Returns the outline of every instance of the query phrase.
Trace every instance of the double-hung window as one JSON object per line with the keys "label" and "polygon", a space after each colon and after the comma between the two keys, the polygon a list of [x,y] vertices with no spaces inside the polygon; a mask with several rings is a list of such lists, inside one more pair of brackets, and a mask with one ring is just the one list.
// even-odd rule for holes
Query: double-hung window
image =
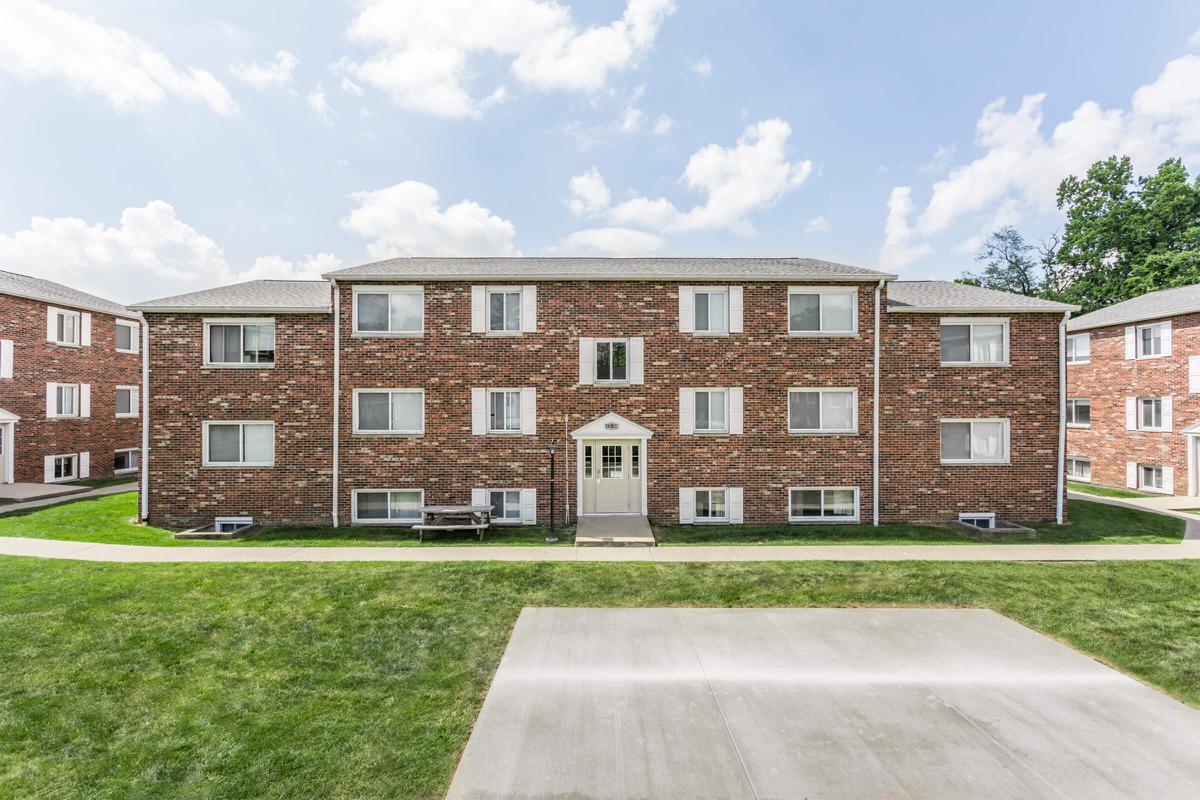
{"label": "double-hung window", "polygon": [[52,339],[56,344],[70,346],[79,346],[81,342],[81,313],[60,309],[50,309],[50,331],[52,335]]}
{"label": "double-hung window", "polygon": [[522,290],[518,288],[490,288],[486,290],[488,314],[487,332],[491,333],[506,334],[513,334],[522,332],[521,314],[522,300]]}
{"label": "double-hung window", "polygon": [[941,464],[1002,464],[1009,462],[1009,421],[1005,419],[945,419],[940,422]]}
{"label": "double-hung window", "polygon": [[694,430],[698,433],[723,433],[729,430],[727,413],[728,407],[727,403],[728,397],[725,389],[696,389],[694,393]]}
{"label": "double-hung window", "polygon": [[76,417],[80,415],[79,400],[80,387],[76,384],[58,384],[53,386],[51,397],[53,403],[49,417]]}
{"label": "double-hung window", "polygon": [[1164,354],[1164,342],[1165,332],[1169,323],[1157,323],[1148,325],[1136,326],[1136,336],[1137,358],[1143,358],[1157,357]]}
{"label": "double-hung window", "polygon": [[595,345],[595,379],[597,383],[619,383],[628,382],[629,378],[628,359],[628,340],[621,339],[617,340],[596,340]]}
{"label": "double-hung window", "polygon": [[353,516],[352,521],[356,523],[406,525],[419,523],[422,519],[423,491],[411,489],[394,490],[388,489],[361,489],[353,491]]}
{"label": "double-hung window", "polygon": [[725,333],[729,331],[728,322],[728,292],[724,289],[704,289],[698,288],[693,291],[694,313],[694,332],[699,333]]}
{"label": "double-hung window", "polygon": [[114,473],[129,473],[137,470],[138,466],[138,450],[135,448],[125,448],[127,449],[116,450],[114,456]]}
{"label": "double-hung window", "polygon": [[222,320],[205,320],[205,343],[204,362],[206,366],[263,367],[273,366],[275,362],[275,322],[270,319],[243,320],[239,319]]}
{"label": "double-hung window", "polygon": [[415,336],[423,333],[424,319],[424,292],[422,286],[410,287],[389,287],[382,289],[354,287],[354,330],[356,334],[381,336]]}
{"label": "double-hung window", "polygon": [[420,389],[355,389],[354,393],[355,399],[355,419],[354,432],[358,434],[406,434],[411,435],[424,433],[424,391]]}
{"label": "double-hung window", "polygon": [[521,391],[514,389],[504,389],[500,390],[488,390],[488,433],[522,433],[521,404]]}
{"label": "double-hung window", "polygon": [[941,319],[941,352],[940,361],[942,365],[1006,365],[1008,361],[1008,321],[1004,319],[948,319]]}
{"label": "double-hung window", "polygon": [[838,388],[834,389],[789,389],[788,416],[788,432],[793,433],[852,433],[857,431],[857,389]]}
{"label": "double-hung window", "polygon": [[1082,333],[1068,336],[1066,340],[1066,360],[1068,364],[1075,364],[1090,363],[1090,333]]}
{"label": "double-hung window", "polygon": [[275,427],[273,422],[205,422],[203,428],[204,466],[263,467],[274,467],[274,441]]}
{"label": "double-hung window", "polygon": [[1066,405],[1066,424],[1070,427],[1086,428],[1090,427],[1090,415],[1091,407],[1089,398],[1068,398]]}
{"label": "double-hung window", "polygon": [[853,487],[796,487],[789,490],[789,520],[793,522],[837,522],[848,523],[857,522],[859,517],[858,489]]}
{"label": "double-hung window", "polygon": [[1091,481],[1091,463],[1090,459],[1076,456],[1068,456],[1066,460],[1066,473],[1068,478],[1080,481]]}
{"label": "double-hung window", "polygon": [[857,327],[857,289],[852,287],[790,287],[788,293],[788,334],[806,336],[856,333]]}
{"label": "double-hung window", "polygon": [[126,353],[135,353],[139,352],[139,343],[138,336],[140,327],[137,323],[118,319],[115,324],[115,332],[116,348],[117,352]]}
{"label": "double-hung window", "polygon": [[727,521],[728,517],[726,489],[694,489],[694,519],[698,522],[706,521],[711,522]]}
{"label": "double-hung window", "polygon": [[1163,398],[1159,397],[1143,397],[1138,399],[1138,428],[1142,430],[1164,430]]}
{"label": "double-hung window", "polygon": [[121,418],[138,416],[138,388],[134,386],[117,386],[115,390],[115,396],[116,416]]}

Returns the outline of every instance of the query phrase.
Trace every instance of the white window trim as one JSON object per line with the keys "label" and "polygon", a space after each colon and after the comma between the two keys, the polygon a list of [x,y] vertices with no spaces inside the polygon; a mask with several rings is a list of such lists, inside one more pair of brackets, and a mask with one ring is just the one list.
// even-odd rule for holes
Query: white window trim
{"label": "white window trim", "polygon": [[[854,387],[793,387],[788,389],[786,413],[786,418],[788,433],[792,435],[818,435],[822,436],[845,435],[857,435],[859,431],[858,424],[859,407],[858,402],[858,389]],[[853,400],[853,427],[848,429],[827,429],[823,428],[811,429],[792,428],[790,416],[790,395],[797,392],[816,392],[822,395],[827,392],[851,392]]]}
{"label": "white window trim", "polygon": [[[1074,397],[1067,398],[1066,408],[1071,408],[1072,402],[1087,401],[1089,408],[1089,413],[1091,408],[1090,398]],[[1091,426],[1090,421],[1086,424],[1071,422],[1066,423],[1066,428],[1089,429]],[[1089,421],[1090,419],[1090,412],[1089,414]]]}
{"label": "white window trim", "polygon": [[[1166,327],[1170,323],[1163,321],[1134,326],[1135,348],[1135,359],[1139,360],[1146,359],[1155,359],[1168,357],[1171,354],[1161,352],[1157,354],[1153,354],[1147,355],[1142,353],[1142,341],[1141,332],[1146,329],[1157,327]],[[1160,350],[1163,349],[1161,343],[1163,338],[1162,334],[1160,334]]]}
{"label": "white window trim", "polygon": [[135,322],[127,320],[117,319],[116,324],[117,328],[123,326],[129,328],[131,332],[130,340],[132,345],[132,349],[125,349],[118,347],[115,348],[117,353],[123,353],[136,354],[140,352],[139,344],[140,342],[140,325]]}
{"label": "white window trim", "polygon": [[[731,311],[729,286],[691,286],[692,317],[692,335],[698,337],[726,337],[730,335],[730,321]],[[697,330],[696,325],[696,294],[720,294],[724,296],[725,314],[725,326],[723,330]]]}
{"label": "white window trim", "polygon": [[[253,526],[253,517],[247,516],[218,516],[214,518],[214,531],[219,533],[226,532],[232,533],[242,528]],[[222,531],[222,525],[231,525],[235,526],[233,531]]]}
{"label": "white window trim", "polygon": [[1068,342],[1083,339],[1089,341],[1089,356],[1085,359],[1071,358],[1069,353],[1067,354],[1066,361],[1067,365],[1080,364],[1087,364],[1091,363],[1090,350],[1090,333],[1080,333],[1067,336]]}
{"label": "white window trim", "polygon": [[[692,392],[692,435],[703,436],[719,436],[730,435],[730,402],[729,387],[693,387]],[[707,428],[702,430],[696,426],[696,407],[697,399],[695,395],[699,392],[722,392],[724,400],[724,417],[725,423],[724,428],[718,429]]]}
{"label": "white window trim", "polygon": [[[692,487],[693,524],[697,525],[718,524],[728,524],[730,520],[729,510],[729,487],[719,486],[713,487]],[[725,514],[721,517],[707,517],[701,518],[697,512],[697,506],[696,493],[701,492],[712,492],[714,491],[720,491],[725,493]]]}
{"label": "white window trim", "polygon": [[[385,285],[373,286],[355,285],[352,289],[352,338],[419,338],[424,336],[425,320],[425,307],[424,286],[420,285]],[[358,321],[358,298],[360,294],[419,294],[421,298],[421,328],[417,331],[360,331]]]}
{"label": "white window trim", "polygon": [[[275,464],[274,457],[277,443],[275,442],[276,426],[275,422],[270,420],[207,420],[202,423],[202,466],[206,468],[221,469],[266,468],[273,468]],[[272,430],[272,450],[273,460],[269,462],[209,462],[209,430],[211,425],[236,425],[240,426],[251,425],[270,425]],[[239,448],[243,445],[239,444]]]}
{"label": "white window trim", "polygon": [[[1011,464],[1011,426],[1008,418],[940,418],[938,422],[939,432],[939,459],[941,465],[983,465],[987,466],[1006,465]],[[1001,459],[947,459],[941,458],[941,427],[943,423],[998,423],[1002,423],[1002,445],[1003,451]]]}
{"label": "white window trim", "polygon": [[491,517],[490,520],[492,525],[507,525],[520,526],[524,524],[522,509],[522,489],[514,487],[505,488],[497,487],[489,487],[481,490],[486,494],[487,500],[487,504],[490,505],[490,494],[493,492],[516,492],[518,496],[516,507],[518,513],[516,519],[508,518],[501,518]]}
{"label": "white window trim", "polygon": [[[352,431],[354,435],[375,437],[380,436],[407,437],[425,435],[425,422],[426,412],[425,393],[424,389],[383,387],[379,388],[357,388],[352,391]],[[390,395],[396,393],[419,394],[421,402],[421,425],[419,429],[392,430],[364,430],[360,429],[359,406],[359,395],[364,394],[381,394],[386,392],[389,396],[389,422],[391,422],[391,406]]]}
{"label": "white window trim", "polygon": [[[524,332],[525,322],[523,318],[524,312],[524,287],[519,285],[515,286],[502,286],[484,285],[484,330],[485,336],[504,338],[505,337],[520,337]],[[490,299],[493,294],[516,294],[519,300],[518,305],[517,330],[509,331],[499,331],[491,329]]]}
{"label": "white window trim", "polygon": [[365,488],[351,490],[351,520],[353,524],[366,525],[375,525],[393,527],[407,527],[422,523],[421,516],[414,520],[395,520],[390,518],[381,520],[373,519],[359,519],[358,510],[357,498],[360,493],[378,493],[385,492],[389,494],[389,514],[390,512],[390,493],[397,492],[416,492],[419,496],[419,506],[425,506],[425,497],[423,489],[411,488]]}
{"label": "white window trim", "polygon": [[[1136,430],[1150,432],[1168,432],[1172,429],[1166,426],[1166,413],[1162,406],[1162,400],[1167,396],[1138,396],[1135,402],[1135,406],[1137,426]],[[1143,423],[1142,406],[1142,402],[1146,400],[1156,400],[1160,400],[1160,415],[1164,425],[1156,426],[1145,426]]]}
{"label": "white window trim", "polygon": [[[785,310],[785,320],[788,336],[802,338],[822,338],[857,337],[859,332],[858,307],[858,288],[853,286],[831,286],[825,287],[789,286],[788,292],[787,306]],[[851,329],[847,331],[795,331],[790,328],[790,300],[792,295],[813,294],[819,295],[834,294],[850,294],[853,299],[851,306],[852,314]]]}
{"label": "white window trim", "polygon": [[47,482],[54,483],[61,483],[79,480],[80,464],[79,453],[67,453],[63,454],[53,454],[46,456],[51,459],[68,458],[72,460],[72,475],[60,478],[53,478]]}
{"label": "white window trim", "polygon": [[[135,447],[131,448],[119,448],[114,451],[114,465],[115,463],[115,455],[119,453],[128,453],[139,454],[140,448]],[[134,467],[117,470],[114,466],[114,475],[133,473],[138,471],[140,467],[140,463]]]}
{"label": "white window trim", "polygon": [[116,418],[135,418],[139,416],[139,387],[131,385],[116,385],[114,388],[114,409],[116,404],[116,393],[122,390],[126,390],[131,393],[130,400],[130,406],[133,411],[124,413],[116,412]]}
{"label": "white window trim", "polygon": [[[253,325],[268,325],[275,326],[275,318],[204,318],[203,323],[203,366],[207,368],[230,369],[273,369],[278,358],[278,340],[275,338],[275,360],[271,362],[213,362],[211,358],[210,345],[211,347],[210,328],[215,325],[236,325],[240,326]],[[244,327],[240,338],[244,345]],[[277,338],[277,329],[275,333]]]}
{"label": "white window trim", "polygon": [[75,324],[74,328],[76,337],[76,341],[72,342],[61,341],[56,338],[52,342],[59,346],[67,347],[82,348],[83,344],[82,320],[83,316],[82,312],[54,307],[49,307],[48,310],[55,318],[55,329],[57,332],[57,318],[59,315],[66,316],[72,316],[75,320]]}
{"label": "white window trim", "polygon": [[[1165,465],[1137,462],[1136,466],[1137,474],[1137,489],[1142,491],[1163,494],[1168,494],[1165,487],[1166,479],[1166,469]],[[1159,469],[1164,485],[1163,487],[1155,487],[1146,485],[1143,481],[1143,468]]]}
{"label": "white window trim", "polygon": [[972,524],[967,522],[968,519],[985,519],[989,520],[991,524],[987,526],[975,526],[978,527],[983,527],[986,529],[995,529],[996,516],[995,512],[963,512],[958,515],[958,520],[966,524]]}
{"label": "white window trim", "polygon": [[[858,487],[852,486],[793,486],[788,488],[786,496],[788,518],[790,523],[813,524],[858,524],[861,520],[861,494]],[[821,491],[821,507],[824,511],[824,492],[833,490],[848,490],[854,492],[854,517],[815,517],[793,516],[791,496],[794,491]]]}
{"label": "white window trim", "polygon": [[[1010,322],[1008,318],[980,318],[972,317],[964,318],[948,317],[940,319],[939,334],[939,364],[943,366],[964,367],[1006,367],[1011,365],[1010,344]],[[970,355],[974,334],[974,327],[978,325],[1002,325],[1002,351],[1003,359],[999,361],[946,361],[941,359],[941,349],[940,328],[947,325],[965,325],[970,327],[970,338],[968,342],[968,355]]]}
{"label": "white window trim", "polygon": [[[485,389],[485,407],[484,411],[486,419],[486,436],[519,436],[523,434],[523,418],[524,410],[523,405],[522,388],[512,388],[499,387]],[[515,430],[511,429],[496,429],[492,427],[492,396],[498,393],[516,393],[518,397],[518,426]]]}
{"label": "white window trim", "polygon": [[[630,337],[607,337],[605,338],[592,338],[592,353],[593,381],[595,385],[604,386],[624,386],[631,384],[630,378],[632,370]],[[599,365],[598,346],[605,343],[624,343],[626,350],[626,379],[600,379],[598,372]]]}
{"label": "white window trim", "polygon": [[1092,461],[1089,457],[1073,455],[1069,455],[1065,457],[1067,462],[1074,461],[1081,461],[1087,463],[1089,466],[1089,475],[1087,478],[1083,478],[1076,476],[1069,475],[1069,469],[1068,467],[1067,478],[1076,482],[1091,482],[1091,469]]}
{"label": "white window trim", "polygon": [[[55,388],[54,408],[47,410],[47,417],[55,419],[77,419],[81,418],[81,384],[63,383],[54,383],[49,384]],[[68,414],[59,414],[57,410],[57,390],[64,387],[70,387],[74,389],[74,413]]]}

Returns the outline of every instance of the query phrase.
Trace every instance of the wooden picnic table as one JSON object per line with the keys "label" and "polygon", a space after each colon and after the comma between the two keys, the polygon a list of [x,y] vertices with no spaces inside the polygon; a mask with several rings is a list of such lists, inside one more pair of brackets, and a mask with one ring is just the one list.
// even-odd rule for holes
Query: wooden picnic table
{"label": "wooden picnic table", "polygon": [[412,527],[419,533],[419,540],[423,542],[423,532],[428,531],[472,530],[477,531],[482,542],[484,531],[490,527],[491,505],[430,505],[421,507],[422,523]]}

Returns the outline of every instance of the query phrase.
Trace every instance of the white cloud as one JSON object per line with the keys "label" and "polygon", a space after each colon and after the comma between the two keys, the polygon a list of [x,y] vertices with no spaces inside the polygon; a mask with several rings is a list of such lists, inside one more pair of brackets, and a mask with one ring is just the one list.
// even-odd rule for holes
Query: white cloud
{"label": "white cloud", "polygon": [[[1180,155],[1189,163],[1200,163],[1200,56],[1188,55],[1168,62],[1154,81],[1135,90],[1128,108],[1103,109],[1096,101],[1082,102],[1069,117],[1047,132],[1043,129],[1045,94],[1026,95],[1015,110],[1009,111],[1003,97],[986,105],[976,124],[976,141],[984,153],[973,161],[950,169],[946,177],[933,183],[929,201],[909,228],[891,224],[897,192],[893,190],[883,251],[909,264],[915,251],[932,252],[931,240],[964,221],[984,215],[1014,223],[1027,213],[1053,213],[1058,182],[1069,174],[1081,174],[1094,162],[1112,155],[1130,155],[1138,169],[1148,171],[1169,156]],[[906,200],[905,224],[913,210],[908,188],[898,186]],[[914,234],[921,236],[923,246],[911,245]],[[905,237],[902,241],[888,238],[893,234]]]}
{"label": "white cloud", "polygon": [[341,220],[341,228],[373,241],[367,247],[369,255],[376,259],[406,256],[464,256],[519,255],[514,243],[515,226],[471,200],[463,200],[442,210],[439,206],[439,194],[433,187],[416,181],[406,181],[383,189],[353,193],[351,197],[359,205]]}
{"label": "white cloud", "polygon": [[707,76],[712,73],[713,67],[709,58],[707,55],[692,63],[691,68],[697,74],[703,76]]}
{"label": "white cloud", "polygon": [[676,123],[674,119],[665,114],[660,114],[652,130],[655,135],[664,135],[674,128]]}
{"label": "white cloud", "polygon": [[663,20],[675,10],[675,0],[630,0],[622,17],[609,25],[588,27],[581,32],[572,20],[570,9],[552,0],[490,0],[485,4],[473,0],[361,0],[357,16],[350,23],[348,34],[353,41],[377,49],[369,58],[350,67],[356,78],[386,91],[401,107],[450,118],[479,117],[484,106],[472,93],[469,57],[485,53],[510,60],[511,75],[521,83],[540,90],[595,91],[605,86],[610,73],[633,67],[652,46]]}
{"label": "white cloud", "polygon": [[157,105],[172,96],[202,101],[221,115],[235,115],[239,108],[225,87],[209,71],[193,68],[177,68],[163,53],[144,41],[118,28],[106,27],[90,18],[52,7],[36,0],[6,0],[0,6],[0,68],[26,79],[59,78],[75,88],[100,94],[117,111],[127,111]]}
{"label": "white cloud", "polygon": [[[771,206],[784,194],[802,184],[812,171],[811,161],[790,162],[787,158],[787,144],[791,134],[790,126],[781,119],[768,119],[747,127],[733,148],[712,144],[703,147],[691,156],[681,179],[687,187],[705,195],[705,202],[683,212],[665,198],[651,199],[640,195],[614,206],[600,205],[594,201],[601,197],[595,186],[604,184],[602,176],[595,169],[571,179],[572,209],[584,209],[591,215],[604,216],[612,225],[642,227],[666,233],[725,228],[746,232],[751,230],[747,217],[751,212]],[[589,195],[580,194],[580,187],[591,190]]]}
{"label": "white cloud", "polygon": [[556,247],[551,250],[560,255],[583,254],[594,254],[616,257],[631,257],[651,255],[661,250],[665,243],[661,237],[642,231],[621,227],[608,227],[582,230],[570,234]]}
{"label": "white cloud", "polygon": [[143,207],[125,208],[116,227],[71,217],[34,217],[28,228],[9,235],[0,233],[0,262],[9,270],[57,281],[120,302],[138,301],[261,277],[317,277],[322,270],[338,265],[336,257],[324,253],[291,263],[277,256],[259,257],[249,269],[240,272],[231,266],[218,244],[178,218],[174,207],[161,200],[153,200]]}
{"label": "white cloud", "polygon": [[299,59],[293,54],[285,50],[279,50],[275,55],[274,60],[266,63],[256,62],[235,65],[229,68],[232,74],[261,91],[269,89],[280,89],[289,85],[295,69],[299,63]]}
{"label": "white cloud", "polygon": [[910,220],[913,210],[910,187],[894,187],[888,201],[888,213],[885,225],[885,242],[879,256],[880,265],[885,268],[898,270],[927,255],[932,252],[932,247],[926,244],[911,244],[914,233]]}
{"label": "white cloud", "polygon": [[1200,29],[1198,29],[1188,38],[1188,43],[1192,45],[1200,45]]}
{"label": "white cloud", "polygon": [[589,216],[601,213],[609,207],[611,200],[611,196],[603,177],[597,168],[593,168],[571,178],[569,182],[569,189],[572,195],[567,202],[571,212],[577,216]]}
{"label": "white cloud", "polygon": [[809,220],[804,226],[804,233],[815,234],[828,232],[832,227],[829,221],[823,216],[818,216]]}
{"label": "white cloud", "polygon": [[319,82],[306,97],[306,101],[308,105],[324,122],[329,123],[332,119],[332,110],[329,104],[324,90],[322,85]]}
{"label": "white cloud", "polygon": [[644,114],[638,107],[630,105],[626,107],[619,120],[617,126],[619,131],[625,133],[631,133],[637,131],[641,126],[644,118]]}

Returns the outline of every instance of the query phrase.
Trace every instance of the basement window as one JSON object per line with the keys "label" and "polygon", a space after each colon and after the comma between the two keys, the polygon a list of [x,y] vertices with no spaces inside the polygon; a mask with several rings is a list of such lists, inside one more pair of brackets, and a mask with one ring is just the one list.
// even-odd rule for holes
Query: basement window
{"label": "basement window", "polygon": [[996,527],[996,517],[994,512],[974,512],[970,513],[961,513],[958,520],[963,523],[977,528],[988,529],[992,529]]}
{"label": "basement window", "polygon": [[253,522],[253,517],[216,517],[214,523],[214,530],[218,533],[236,533],[252,526]]}

